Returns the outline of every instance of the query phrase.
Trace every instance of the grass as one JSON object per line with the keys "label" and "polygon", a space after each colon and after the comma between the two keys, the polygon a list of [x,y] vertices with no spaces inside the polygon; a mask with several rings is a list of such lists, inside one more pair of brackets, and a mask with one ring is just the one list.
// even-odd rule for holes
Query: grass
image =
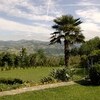
{"label": "grass", "polygon": [[47,89],[38,91],[30,92],[25,93],[12,96],[8,96],[0,97],[0,100],[100,100],[99,96],[100,94],[100,86],[86,86],[76,85],[72,85],[70,86],[60,87],[51,89]]}
{"label": "grass", "polygon": [[[0,78],[8,79],[8,78],[12,79],[16,78],[20,79],[24,81],[28,81],[31,83],[26,85],[29,86],[35,84],[40,83],[40,81],[43,77],[48,76],[48,74],[53,70],[51,69],[55,69],[59,67],[42,67],[44,68],[40,67],[36,67],[38,68],[34,68],[22,69],[12,69],[10,70],[0,71]],[[0,91],[10,90],[13,89],[25,86],[25,84],[19,84],[9,85],[0,83]]]}
{"label": "grass", "polygon": [[34,83],[38,83],[42,77],[43,78],[45,76],[46,76],[53,70],[51,69],[55,69],[59,67],[36,67],[38,68],[34,68],[22,69],[13,69],[5,71],[0,71],[0,78],[17,78],[21,79],[25,81],[33,81]]}
{"label": "grass", "polygon": [[[33,68],[19,69],[18,68],[16,69],[7,70],[3,71],[0,71],[0,78],[6,78],[4,79],[10,78],[11,79],[16,78],[20,79],[24,81],[28,81],[31,83],[27,84],[18,84],[10,85],[4,84],[0,84],[0,91],[8,90],[13,89],[20,87],[27,86],[25,85],[30,86],[41,82],[39,81],[44,77],[48,76],[48,75],[52,70],[53,69],[62,68],[60,67],[36,67],[38,68]],[[73,80],[78,80],[82,79],[81,73],[82,75],[82,69],[78,69],[78,71],[76,68],[76,75],[73,76]]]}

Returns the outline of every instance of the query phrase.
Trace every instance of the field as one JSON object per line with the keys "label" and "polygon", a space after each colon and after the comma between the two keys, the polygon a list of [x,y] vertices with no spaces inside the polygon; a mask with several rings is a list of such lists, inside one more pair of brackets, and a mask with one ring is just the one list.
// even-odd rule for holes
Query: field
{"label": "field", "polygon": [[[48,74],[53,70],[51,69],[56,69],[59,67],[36,67],[38,68],[33,68],[19,69],[13,69],[4,71],[0,71],[0,78],[3,79],[1,78],[7,79],[11,79],[16,78],[20,79],[24,81],[28,81],[33,84],[30,85],[36,84],[41,82],[40,81],[43,77],[48,76]],[[0,83],[0,91],[8,90],[15,89],[16,88],[26,86],[24,84],[20,85],[22,84],[16,84],[12,85],[4,84]]]}
{"label": "field", "polygon": [[47,89],[39,91],[29,92],[22,94],[11,96],[0,97],[0,100],[100,100],[99,96],[100,94],[100,87],[98,86],[82,86],[78,84],[78,85],[67,86],[65,87],[60,87],[51,89]]}
{"label": "field", "polygon": [[43,77],[48,75],[52,70],[53,69],[59,68],[57,67],[36,67],[38,68],[33,68],[19,69],[14,69],[6,71],[0,71],[0,78],[17,78],[21,79],[25,81],[33,81],[35,83],[39,82],[42,77],[43,79]]}
{"label": "field", "polygon": [[[56,88],[41,90],[38,91],[28,92],[21,94],[10,96],[6,96],[0,97],[0,100],[19,100],[17,99],[22,100],[100,100],[99,96],[100,94],[100,86],[89,86],[81,85],[77,83],[77,84],[69,86],[65,86]],[[17,78],[27,81],[33,81],[34,83],[38,83],[42,77],[46,76],[53,70],[51,69],[56,69],[61,67],[38,67],[36,68],[19,69],[13,69],[5,71],[0,71],[0,78]],[[83,78],[84,76],[84,70],[80,68],[78,68],[77,70],[76,68],[76,73],[73,77],[73,80],[79,80]],[[10,85],[0,84],[0,89],[5,90],[7,90],[18,87],[18,85],[12,85],[12,86]]]}

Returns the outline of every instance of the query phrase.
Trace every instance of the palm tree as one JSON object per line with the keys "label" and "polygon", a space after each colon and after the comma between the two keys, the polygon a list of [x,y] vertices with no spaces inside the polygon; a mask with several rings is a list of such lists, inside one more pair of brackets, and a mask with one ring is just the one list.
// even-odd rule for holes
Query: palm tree
{"label": "palm tree", "polygon": [[52,26],[53,29],[55,29],[55,32],[51,33],[52,36],[51,37],[50,44],[59,43],[61,44],[63,40],[64,44],[64,54],[65,56],[64,55],[65,62],[65,66],[68,66],[69,55],[70,53],[70,48],[72,44],[77,43],[83,42],[85,37],[83,35],[81,32],[81,30],[79,26],[82,22],[80,19],[80,18],[75,19],[73,16],[69,15],[62,15],[62,16],[55,19],[54,20],[55,25]]}

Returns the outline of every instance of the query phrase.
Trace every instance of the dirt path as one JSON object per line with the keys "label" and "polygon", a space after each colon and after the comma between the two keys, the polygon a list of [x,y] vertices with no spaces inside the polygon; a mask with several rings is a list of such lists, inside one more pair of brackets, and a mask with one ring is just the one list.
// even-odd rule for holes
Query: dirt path
{"label": "dirt path", "polygon": [[30,87],[26,87],[18,89],[7,91],[0,92],[0,96],[11,95],[19,94],[22,93],[30,91],[40,90],[49,88],[53,88],[61,86],[64,86],[76,84],[72,81],[68,82],[64,82],[51,84],[42,85]]}

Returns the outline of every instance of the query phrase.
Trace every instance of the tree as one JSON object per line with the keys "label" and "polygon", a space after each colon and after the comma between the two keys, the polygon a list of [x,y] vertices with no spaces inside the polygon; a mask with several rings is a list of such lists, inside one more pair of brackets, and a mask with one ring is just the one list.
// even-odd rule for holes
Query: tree
{"label": "tree", "polygon": [[5,54],[3,55],[1,60],[2,62],[2,66],[13,66],[14,62],[14,59],[13,54],[9,53],[8,51],[7,53],[3,53]]}
{"label": "tree", "polygon": [[20,52],[20,57],[21,67],[25,67],[26,65],[27,53],[26,48],[22,48],[22,50]]}
{"label": "tree", "polygon": [[45,55],[44,51],[41,49],[39,49],[36,54],[36,64],[40,66],[43,66],[45,63],[46,58]]}
{"label": "tree", "polygon": [[96,38],[91,39],[88,41],[87,41],[81,45],[81,46],[79,50],[80,54],[83,55],[83,54],[87,55],[91,54],[91,52],[95,50],[99,50],[100,48],[100,38],[98,37],[94,37]]}
{"label": "tree", "polygon": [[64,15],[55,19],[54,20],[55,25],[52,26],[52,28],[56,30],[55,32],[51,33],[52,36],[51,37],[50,44],[59,43],[61,44],[62,40],[64,43],[64,52],[65,58],[64,56],[65,60],[65,66],[68,66],[69,55],[70,53],[70,48],[72,44],[79,42],[79,43],[84,41],[84,37],[82,33],[81,34],[81,30],[79,26],[82,22],[79,17],[78,19],[77,17],[77,19],[70,15]]}

